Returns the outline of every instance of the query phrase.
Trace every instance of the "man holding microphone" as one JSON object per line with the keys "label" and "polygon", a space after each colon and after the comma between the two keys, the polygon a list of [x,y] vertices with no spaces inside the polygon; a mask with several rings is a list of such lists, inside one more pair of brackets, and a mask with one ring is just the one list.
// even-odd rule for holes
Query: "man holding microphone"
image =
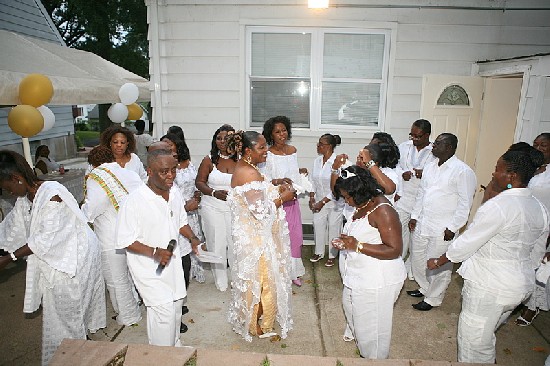
{"label": "man holding microphone", "polygon": [[177,162],[166,143],[159,142],[152,145],[149,150],[147,162],[148,179],[147,184],[130,193],[118,213],[116,241],[118,249],[126,248],[128,265],[137,289],[141,296],[147,309],[147,331],[149,344],[163,346],[181,346],[180,337],[181,310],[186,291],[183,276],[182,262],[178,260],[171,260],[173,255],[180,259],[178,247],[169,246],[170,240],[178,240],[178,233],[190,240],[195,253],[200,242],[189,226],[183,200],[177,186],[172,189],[176,173]]}

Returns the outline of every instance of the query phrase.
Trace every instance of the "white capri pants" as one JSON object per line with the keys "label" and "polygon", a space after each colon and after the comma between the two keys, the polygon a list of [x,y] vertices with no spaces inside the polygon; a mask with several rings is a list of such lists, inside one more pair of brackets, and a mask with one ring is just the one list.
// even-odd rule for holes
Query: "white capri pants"
{"label": "white capri pants", "polygon": [[204,234],[208,250],[223,258],[223,262],[215,264],[211,263],[211,267],[216,287],[219,291],[226,291],[229,283],[227,265],[227,261],[229,261],[229,265],[233,267],[233,252],[231,224],[231,214],[228,205],[226,209],[222,210],[213,206],[203,204],[200,210],[200,215]]}
{"label": "white capri pants", "polygon": [[388,358],[391,339],[394,304],[403,286],[403,281],[397,284],[390,285],[377,289],[354,289],[344,286],[342,302],[347,323],[355,339],[358,348],[362,357],[372,359],[384,359]]}
{"label": "white capri pants", "polygon": [[462,310],[459,317],[457,341],[458,341],[458,361],[469,363],[485,363],[494,364],[496,355],[496,338],[495,333],[499,327],[509,316],[516,306],[529,296],[530,292],[524,293],[519,293],[495,290],[477,283],[465,279],[462,291]]}
{"label": "white capri pants", "polygon": [[331,259],[336,257],[339,250],[331,246],[331,240],[340,236],[343,226],[343,207],[338,207],[335,202],[331,200],[330,202],[326,203],[320,211],[316,213],[313,213],[314,237],[315,245],[315,254],[324,257],[325,250],[325,246],[329,244],[329,258]]}
{"label": "white capri pants", "polygon": [[453,263],[449,262],[434,270],[427,269],[427,260],[430,258],[437,258],[447,251],[448,247],[454,241],[443,241],[443,233],[438,237],[429,237],[418,234],[419,230],[418,225],[412,236],[411,259],[412,272],[415,280],[420,287],[420,292],[425,296],[424,301],[432,306],[440,306],[442,302],[451,279]]}
{"label": "white capri pants", "polygon": [[127,326],[137,323],[141,320],[141,312],[138,305],[138,299],[130,273],[127,264],[126,252],[123,248],[116,250],[110,250],[102,251],[101,255],[102,263],[102,272],[110,297],[113,308],[117,315],[116,319],[119,324]]}
{"label": "white capri pants", "polygon": [[174,346],[179,347],[182,345],[180,341],[180,328],[182,312],[183,298],[169,303],[151,306],[146,306],[147,312],[147,331],[149,344],[159,346]]}

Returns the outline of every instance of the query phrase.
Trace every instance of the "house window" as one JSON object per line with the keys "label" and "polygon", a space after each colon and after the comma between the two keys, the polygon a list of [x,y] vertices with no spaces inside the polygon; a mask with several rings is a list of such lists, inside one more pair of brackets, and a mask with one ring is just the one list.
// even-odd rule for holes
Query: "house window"
{"label": "house window", "polygon": [[318,28],[313,29],[291,28],[247,27],[247,75],[248,89],[247,94],[248,126],[259,129],[268,118],[278,115],[285,115],[289,117],[294,127],[315,130],[332,130],[381,129],[384,120],[389,50],[390,30],[369,30]]}
{"label": "house window", "polygon": [[451,85],[446,87],[440,95],[437,101],[437,105],[450,105],[465,106],[469,106],[470,104],[469,98],[467,92],[461,86],[457,85]]}

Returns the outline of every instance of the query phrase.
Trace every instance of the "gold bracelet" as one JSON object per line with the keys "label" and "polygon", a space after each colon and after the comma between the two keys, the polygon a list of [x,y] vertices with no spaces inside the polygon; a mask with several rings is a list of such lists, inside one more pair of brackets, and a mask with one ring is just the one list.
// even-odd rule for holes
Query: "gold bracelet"
{"label": "gold bracelet", "polygon": [[363,243],[359,242],[358,241],[356,248],[356,253],[361,253],[361,252],[363,248]]}

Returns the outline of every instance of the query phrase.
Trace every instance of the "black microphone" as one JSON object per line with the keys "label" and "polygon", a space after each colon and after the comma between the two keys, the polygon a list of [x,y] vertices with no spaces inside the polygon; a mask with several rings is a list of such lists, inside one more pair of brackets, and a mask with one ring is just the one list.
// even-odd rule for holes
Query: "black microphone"
{"label": "black microphone", "polygon": [[[175,239],[171,239],[169,243],[166,249],[167,250],[171,252],[169,253],[173,253],[176,244],[176,240]],[[161,274],[165,267],[165,265],[159,264],[156,271],[156,274],[159,275]]]}

